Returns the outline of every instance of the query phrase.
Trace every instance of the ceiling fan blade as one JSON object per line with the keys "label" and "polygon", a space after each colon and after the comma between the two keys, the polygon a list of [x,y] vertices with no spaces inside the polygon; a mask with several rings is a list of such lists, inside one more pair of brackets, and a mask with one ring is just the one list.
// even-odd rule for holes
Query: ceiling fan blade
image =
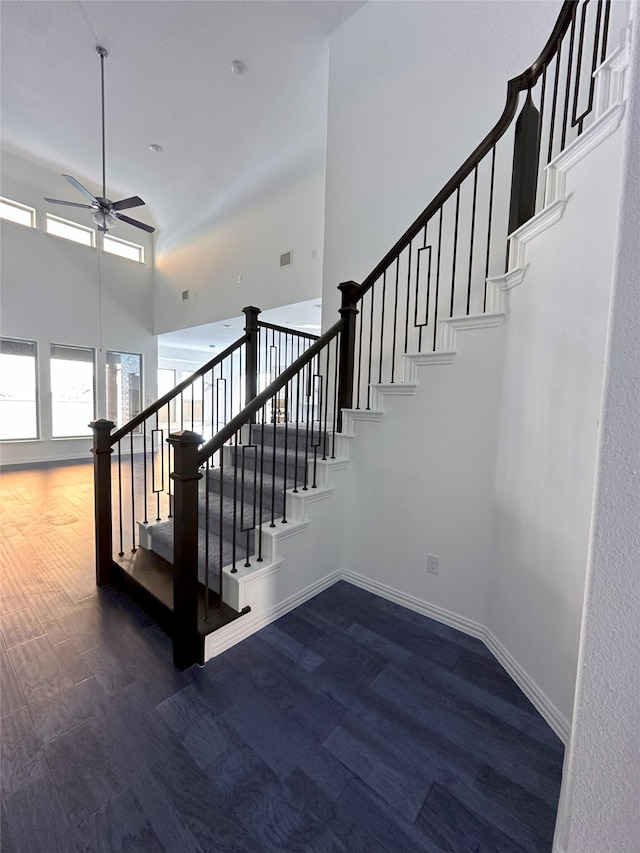
{"label": "ceiling fan blade", "polygon": [[138,196],[135,196],[125,199],[112,203],[112,210],[118,211],[144,205],[146,203]]}
{"label": "ceiling fan blade", "polygon": [[155,228],[122,214],[115,212],[114,215],[119,219],[143,230],[149,233],[154,233]]}
{"label": "ceiling fan blade", "polygon": [[52,203],[65,205],[74,207],[78,208],[93,209],[93,205],[84,204],[55,199],[45,197],[45,201]]}
{"label": "ceiling fan blade", "polygon": [[88,199],[97,204],[98,202],[96,197],[94,196],[73,177],[69,175],[63,174],[63,177],[67,180],[77,189],[88,198]]}

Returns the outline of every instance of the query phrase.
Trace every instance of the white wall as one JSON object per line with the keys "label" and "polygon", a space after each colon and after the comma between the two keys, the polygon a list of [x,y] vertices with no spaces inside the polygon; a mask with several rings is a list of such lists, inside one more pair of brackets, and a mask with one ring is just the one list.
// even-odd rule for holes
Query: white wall
{"label": "white wall", "polygon": [[330,43],[329,104],[328,120],[323,311],[323,327],[327,328],[337,319],[338,283],[350,279],[362,281],[494,125],[504,108],[507,80],[532,64],[548,38],[561,7],[559,2],[393,2],[369,2],[331,35]]}
{"label": "white wall", "polygon": [[[34,230],[5,221],[1,223],[0,333],[4,336],[37,341],[39,354],[40,440],[27,442],[3,442],[0,452],[3,464],[86,457],[91,445],[91,439],[51,439],[49,345],[53,343],[90,347],[96,349],[97,417],[105,416],[105,351],[111,350],[143,354],[144,400],[156,399],[156,341],[152,333],[152,286],[153,250],[151,238],[143,232],[126,225],[118,228],[117,236],[144,245],[146,262],[142,265],[49,235],[44,230],[44,211],[86,225],[89,211],[45,204],[44,196],[75,200],[74,191],[60,175],[8,152],[2,152],[2,195],[36,208],[38,228]],[[102,281],[102,316],[100,320],[99,275]]]}
{"label": "white wall", "polygon": [[495,487],[494,553],[489,588],[488,625],[565,717],[571,722],[590,523],[606,332],[620,177],[620,133],[599,147],[569,173],[567,191],[572,194],[562,220],[526,247],[528,268],[523,285],[511,291],[503,374],[503,387]]}
{"label": "white wall", "polygon": [[[326,90],[323,99],[317,103],[318,122],[299,151],[283,153],[283,160],[275,169],[271,163],[265,174],[248,174],[242,187],[236,187],[231,196],[213,200],[203,198],[203,208],[212,205],[213,210],[197,233],[184,242],[161,250],[156,257],[154,330],[161,333],[238,316],[246,305],[267,309],[314,298],[321,292],[323,241],[326,105]],[[294,254],[291,266],[280,268],[280,255],[290,251]],[[182,290],[190,289],[190,300],[182,301]]]}
{"label": "white wall", "polygon": [[[640,538],[638,523],[640,516],[640,421],[639,415],[640,373],[637,356],[640,351],[640,160],[640,41],[637,36],[629,79],[633,82],[627,108],[628,118],[625,159],[625,178],[619,211],[613,298],[609,320],[604,393],[597,461],[597,481],[582,632],[574,725],[566,768],[556,840],[556,853],[635,853],[640,843]],[[636,3],[636,23],[640,9]]]}
{"label": "white wall", "polygon": [[[458,332],[459,352],[452,364],[418,367],[419,386],[414,397],[384,397],[385,415],[379,423],[354,421],[355,436],[349,463],[348,501],[345,508],[346,552],[344,568],[477,624],[485,625],[487,605],[487,581],[491,551],[491,488],[493,479],[503,342],[503,328]],[[440,574],[436,576],[427,573],[427,553],[440,557]]]}

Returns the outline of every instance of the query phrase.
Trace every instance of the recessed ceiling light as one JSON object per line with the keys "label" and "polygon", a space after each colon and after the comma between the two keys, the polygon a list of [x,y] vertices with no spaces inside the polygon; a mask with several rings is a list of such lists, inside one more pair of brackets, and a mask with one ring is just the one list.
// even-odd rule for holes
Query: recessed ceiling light
{"label": "recessed ceiling light", "polygon": [[223,327],[226,328],[231,328],[231,324],[223,324]]}
{"label": "recessed ceiling light", "polygon": [[233,73],[240,76],[244,74],[246,70],[246,64],[242,60],[236,59],[232,61],[230,66]]}
{"label": "recessed ceiling light", "polygon": [[155,153],[159,153],[162,152],[162,147],[158,144],[149,144],[149,150]]}

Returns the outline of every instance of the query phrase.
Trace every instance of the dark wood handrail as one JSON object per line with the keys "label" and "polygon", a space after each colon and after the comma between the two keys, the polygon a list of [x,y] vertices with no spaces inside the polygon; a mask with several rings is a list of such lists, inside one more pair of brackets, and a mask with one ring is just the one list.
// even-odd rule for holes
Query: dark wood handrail
{"label": "dark wood handrail", "polygon": [[201,447],[198,456],[198,464],[202,465],[217,451],[243,426],[250,421],[253,415],[261,408],[304,367],[319,353],[342,331],[345,320],[341,318],[292,364],[285,370],[262,392],[258,395],[236,416],[214,436]]}
{"label": "dark wood handrail", "polygon": [[112,446],[177,396],[198,378],[214,368],[226,358],[242,346],[247,340],[247,335],[245,334],[211,360],[201,367],[155,402],[146,408],[113,434],[110,439]]}
{"label": "dark wood handrail", "polygon": [[578,0],[564,0],[562,8],[553,30],[543,50],[533,64],[523,72],[508,82],[506,103],[502,114],[497,123],[447,183],[443,187],[419,216],[363,281],[358,296],[359,301],[389,266],[393,262],[459,187],[508,129],[516,113],[520,92],[531,88],[537,81],[547,65],[552,59],[560,42],[568,29],[577,7]]}
{"label": "dark wood handrail", "polygon": [[289,334],[312,340],[318,340],[320,336],[300,331],[294,328],[289,328],[274,324],[258,320],[258,327],[281,333]]}

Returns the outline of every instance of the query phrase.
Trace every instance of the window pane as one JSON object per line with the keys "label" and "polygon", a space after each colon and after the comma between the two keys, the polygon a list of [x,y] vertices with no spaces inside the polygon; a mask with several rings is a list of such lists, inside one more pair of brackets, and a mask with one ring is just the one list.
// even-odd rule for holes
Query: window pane
{"label": "window pane", "polygon": [[51,345],[52,434],[54,438],[92,435],[88,425],[94,418],[94,353],[92,349],[55,345]]}
{"label": "window pane", "polygon": [[0,440],[38,439],[36,389],[36,358],[37,352],[35,342],[4,339],[0,339]]}
{"label": "window pane", "polygon": [[111,253],[140,263],[144,263],[144,250],[142,246],[110,236],[104,235],[103,240],[103,247],[105,252]]}
{"label": "window pane", "polygon": [[31,228],[35,228],[35,210],[27,206],[2,197],[0,197],[0,218],[8,220]]}
{"label": "window pane", "polygon": [[95,233],[93,229],[47,214],[46,217],[46,229],[48,233],[66,239],[91,247],[95,247]]}
{"label": "window pane", "polygon": [[123,426],[140,412],[142,399],[141,386],[141,369],[142,355],[107,351],[106,374],[107,418],[115,423],[117,427]]}

